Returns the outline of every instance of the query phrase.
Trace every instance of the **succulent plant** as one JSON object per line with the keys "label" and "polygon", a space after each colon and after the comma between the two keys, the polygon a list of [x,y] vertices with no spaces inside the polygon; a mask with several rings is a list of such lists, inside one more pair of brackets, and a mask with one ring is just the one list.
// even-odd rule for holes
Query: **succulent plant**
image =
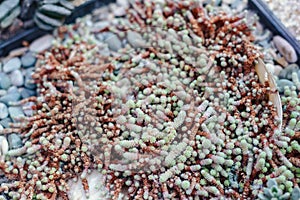
{"label": "succulent plant", "polygon": [[299,200],[300,198],[300,188],[299,187],[295,187],[292,192],[291,196],[291,200]]}
{"label": "succulent plant", "polygon": [[71,14],[73,9],[74,9],[74,6],[71,1],[63,0],[44,0],[39,3],[39,6],[35,13],[34,20],[38,27],[45,30],[50,30],[63,24],[65,17]]}
{"label": "succulent plant", "polygon": [[277,183],[275,179],[269,179],[267,183],[267,188],[263,188],[263,192],[258,195],[259,199],[264,200],[285,200],[283,199],[299,200],[300,198],[300,191],[299,187],[295,187],[292,192],[292,194],[288,193],[288,192],[283,194],[282,190],[279,188]]}
{"label": "succulent plant", "polygon": [[19,4],[19,0],[5,0],[0,3],[0,29],[4,29],[10,26],[18,16],[20,13],[21,9]]}

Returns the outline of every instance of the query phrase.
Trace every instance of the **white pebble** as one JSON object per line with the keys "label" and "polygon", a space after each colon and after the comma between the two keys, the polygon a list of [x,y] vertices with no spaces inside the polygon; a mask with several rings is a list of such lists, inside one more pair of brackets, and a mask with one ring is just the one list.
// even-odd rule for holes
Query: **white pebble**
{"label": "white pebble", "polygon": [[8,115],[8,110],[7,106],[3,103],[0,103],[0,119],[3,119],[7,117]]}
{"label": "white pebble", "polygon": [[24,83],[24,78],[21,71],[19,70],[14,70],[10,75],[11,83],[15,86],[22,86]]}

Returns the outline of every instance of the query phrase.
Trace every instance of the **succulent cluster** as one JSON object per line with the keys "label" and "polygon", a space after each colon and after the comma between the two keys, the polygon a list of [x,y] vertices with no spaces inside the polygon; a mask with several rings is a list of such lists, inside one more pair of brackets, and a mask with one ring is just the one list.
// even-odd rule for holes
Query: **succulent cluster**
{"label": "succulent cluster", "polygon": [[[80,199],[98,195],[103,199],[207,199],[213,198],[252,199],[263,197],[263,188],[270,179],[276,179],[278,190],[288,194],[299,190],[299,128],[299,101],[295,90],[286,89],[283,101],[285,115],[282,123],[275,107],[269,96],[275,93],[267,80],[260,81],[256,68],[261,56],[252,43],[251,24],[247,24],[243,12],[236,16],[229,16],[225,13],[203,7],[198,1],[181,1],[167,0],[132,2],[126,17],[114,19],[105,27],[97,31],[97,37],[84,27],[90,24],[79,21],[74,25],[59,28],[57,32],[59,37],[51,50],[40,55],[33,78],[37,85],[39,96],[24,100],[19,104],[35,103],[31,107],[35,112],[32,116],[11,125],[11,129],[4,129],[1,133],[19,132],[23,138],[24,147],[8,150],[5,162],[0,162],[0,167],[6,180],[1,183],[0,192],[14,199],[69,199],[73,195]],[[110,48],[109,55],[100,53],[102,48]],[[82,190],[73,182],[74,178],[82,184]],[[99,42],[95,37],[103,38],[103,42]]]}
{"label": "succulent cluster", "polygon": [[259,199],[264,200],[269,200],[273,199],[282,200],[287,199],[296,200],[300,199],[300,191],[299,187],[295,187],[292,192],[292,195],[289,194],[291,193],[282,193],[282,189],[279,188],[277,183],[275,179],[269,179],[267,183],[267,188],[264,188],[262,193],[258,195]]}
{"label": "succulent cluster", "polygon": [[[42,29],[47,30],[51,30],[63,24],[65,17],[69,16],[72,12],[75,6],[74,0],[44,0],[40,1],[34,0],[5,0],[0,2],[0,31],[6,33],[7,29],[13,29],[10,31],[15,31],[13,30],[24,26],[25,28],[31,26],[29,25],[34,23],[29,21],[34,21],[37,26]],[[19,20],[20,18],[23,22]]]}
{"label": "succulent cluster", "polygon": [[37,25],[42,29],[46,30],[50,30],[54,29],[54,28],[62,25],[66,16],[69,16],[74,8],[74,6],[71,1],[73,0],[41,0],[43,1],[39,1],[39,5],[38,8],[35,13],[34,20]]}
{"label": "succulent cluster", "polygon": [[20,13],[21,11],[20,5],[19,4],[19,0],[3,0],[5,1],[0,1],[0,30],[3,29],[4,29],[11,25]]}

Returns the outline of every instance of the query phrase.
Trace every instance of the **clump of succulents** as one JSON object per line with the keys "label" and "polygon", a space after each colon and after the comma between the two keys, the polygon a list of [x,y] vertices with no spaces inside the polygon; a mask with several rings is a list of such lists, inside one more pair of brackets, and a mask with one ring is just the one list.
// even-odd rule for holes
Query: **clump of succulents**
{"label": "clump of succulents", "polygon": [[[28,20],[32,17],[36,25],[40,28],[46,30],[51,30],[63,24],[65,17],[69,16],[72,12],[74,8],[73,0],[44,0],[40,1],[36,0],[22,0],[24,1],[16,0],[5,0],[0,2],[0,30],[4,30],[11,26],[17,18]],[[33,11],[34,15],[31,14]]]}
{"label": "clump of succulents", "polygon": [[39,5],[36,11],[34,18],[35,23],[42,29],[47,30],[51,30],[63,24],[65,17],[70,15],[71,14],[73,9],[74,9],[74,5],[72,4],[71,0],[42,0],[44,1],[39,1]]}
{"label": "clump of succulents", "polygon": [[267,187],[263,188],[263,192],[258,195],[259,199],[262,200],[284,200],[288,199],[295,200],[299,200],[300,198],[300,192],[299,187],[295,187],[292,192],[292,194],[288,193],[289,192],[283,193],[283,192],[281,188],[280,189],[275,179],[269,179],[267,183]]}
{"label": "clump of succulents", "polygon": [[14,21],[17,18],[21,11],[21,8],[19,4],[19,0],[3,0],[5,1],[0,1],[0,30],[9,27]]}

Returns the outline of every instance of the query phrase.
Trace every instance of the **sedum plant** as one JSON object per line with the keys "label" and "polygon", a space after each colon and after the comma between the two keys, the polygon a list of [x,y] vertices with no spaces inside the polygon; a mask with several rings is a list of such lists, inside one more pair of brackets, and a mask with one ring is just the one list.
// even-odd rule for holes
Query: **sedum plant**
{"label": "sedum plant", "polygon": [[265,188],[263,188],[263,192],[258,195],[258,198],[262,200],[286,200],[284,199],[299,200],[300,198],[300,191],[299,187],[295,187],[292,192],[291,194],[287,192],[288,193],[283,193],[283,192],[279,187],[275,179],[269,179],[267,183],[267,187]]}

